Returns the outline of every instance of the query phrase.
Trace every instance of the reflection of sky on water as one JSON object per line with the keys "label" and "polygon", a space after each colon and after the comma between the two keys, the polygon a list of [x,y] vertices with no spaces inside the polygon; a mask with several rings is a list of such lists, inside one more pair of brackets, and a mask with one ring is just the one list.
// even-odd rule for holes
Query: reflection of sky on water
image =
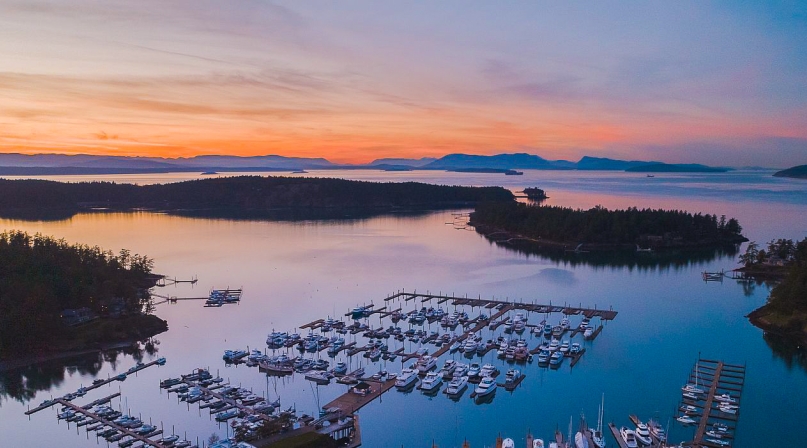
{"label": "reflection of sky on water", "polygon": [[[492,443],[498,431],[518,439],[529,429],[548,439],[557,424],[564,429],[571,414],[577,419],[581,408],[594,417],[601,392],[606,392],[607,420],[626,425],[628,413],[668,417],[677,400],[679,387],[700,352],[706,357],[720,357],[749,366],[739,444],[764,445],[773,430],[781,442],[797,445],[798,432],[785,430],[799,424],[807,405],[800,398],[807,392],[807,376],[799,369],[789,369],[743,316],[764,302],[768,288],[762,284],[744,293],[743,286],[730,281],[704,284],[699,273],[734,267],[736,258],[723,256],[665,268],[625,268],[547,258],[498,247],[474,232],[453,230],[451,212],[439,212],[418,217],[384,217],[344,222],[272,222],[195,219],[145,213],[85,214],[52,223],[0,220],[0,227],[39,232],[116,250],[124,247],[156,259],[155,271],[184,279],[197,274],[199,284],[157,288],[159,294],[205,297],[211,287],[245,287],[245,300],[239,305],[207,310],[195,301],[159,306],[156,314],[169,321],[169,331],[159,336],[159,355],[169,358],[166,367],[151,368],[86,398],[92,399],[122,390],[122,406],[204,439],[212,432],[226,433],[204,413],[158,391],[158,381],[202,366],[274,398],[279,394],[285,407],[296,405],[302,412],[315,413],[317,389],[321,405],[343,392],[338,386],[314,388],[301,377],[270,380],[243,366],[225,366],[220,358],[224,349],[265,347],[266,334],[273,329],[290,330],[316,319],[341,315],[359,303],[410,309],[423,305],[416,301],[383,303],[383,298],[400,288],[465,295],[615,308],[620,314],[594,343],[584,343],[589,350],[574,370],[546,371],[529,364],[524,369],[528,377],[514,394],[499,391],[490,405],[476,406],[466,397],[455,403],[440,396],[429,399],[416,391],[407,395],[391,392],[361,411],[365,446],[422,446],[434,438],[439,446],[459,446],[465,436],[476,446]],[[676,208],[737,216],[751,238],[761,241],[780,236],[799,238],[807,211],[803,205],[781,201],[706,200],[687,195],[625,195],[605,183],[597,194],[570,187],[550,191],[551,203],[587,207],[600,203],[609,207],[644,206]],[[51,412],[38,413],[29,421],[22,414],[26,405],[7,400],[0,403],[0,416],[8,440],[24,445],[35,431],[39,446],[92,447],[95,440],[57,423]],[[77,369],[54,375],[54,391],[41,392],[31,399],[36,404],[53,394],[63,394],[99,378],[125,370],[137,361],[129,355],[120,355],[115,364],[101,363],[97,371]],[[475,179],[528,183],[528,174],[518,180],[479,176]],[[550,177],[572,183],[568,174],[551,173]],[[674,438],[683,440],[687,432],[673,427]],[[590,175],[612,180],[625,174]],[[392,372],[400,368],[400,362],[385,365]],[[490,353],[482,362],[497,362]],[[485,339],[499,335],[486,331]]]}

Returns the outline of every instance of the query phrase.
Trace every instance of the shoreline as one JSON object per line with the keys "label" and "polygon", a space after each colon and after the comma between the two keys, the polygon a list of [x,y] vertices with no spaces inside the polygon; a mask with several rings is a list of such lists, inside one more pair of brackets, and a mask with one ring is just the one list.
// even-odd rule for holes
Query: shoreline
{"label": "shoreline", "polygon": [[777,313],[768,309],[767,308],[769,304],[765,304],[745,316],[751,324],[765,332],[775,334],[779,336],[799,342],[802,344],[807,345],[807,330],[802,329],[801,331],[788,330],[779,325],[774,323],[766,318]]}
{"label": "shoreline", "polygon": [[[596,243],[562,242],[550,240],[532,238],[513,232],[479,223],[475,223],[471,219],[468,224],[473,226],[476,232],[496,243],[514,246],[514,242],[523,242],[541,247],[543,246],[556,249],[573,249],[574,252],[582,251],[587,252],[604,252],[613,251],[636,250],[638,243]],[[739,243],[725,241],[727,242],[696,242],[674,245],[663,245],[650,248],[651,250],[656,251],[683,249],[693,249],[707,247],[714,247],[716,248],[738,244]],[[491,235],[501,234],[507,238],[502,239],[495,238]],[[648,251],[648,249],[642,249],[642,251]]]}
{"label": "shoreline", "polygon": [[[45,351],[34,355],[20,356],[9,356],[5,358],[0,358],[0,373],[18,369],[42,363],[111,350],[121,350],[162,333],[168,330],[167,321],[153,315],[142,315],[139,319],[147,319],[152,321],[144,334],[138,334],[115,341],[109,341],[105,342],[72,340],[61,348]],[[105,321],[94,321],[87,325],[95,323],[107,324],[111,319]],[[75,348],[78,346],[92,346],[92,348]],[[124,325],[119,320],[118,325]]]}

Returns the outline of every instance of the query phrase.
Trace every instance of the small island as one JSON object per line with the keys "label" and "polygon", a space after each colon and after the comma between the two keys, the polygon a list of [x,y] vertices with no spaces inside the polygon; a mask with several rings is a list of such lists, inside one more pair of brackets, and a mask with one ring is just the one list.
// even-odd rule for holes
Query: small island
{"label": "small island", "polygon": [[148,338],[167,330],[167,322],[151,314],[151,301],[148,292],[158,277],[151,273],[153,261],[145,256],[135,255],[124,249],[117,255],[99,248],[78,244],[72,244],[39,234],[32,236],[24,232],[10,231],[0,234],[0,303],[0,370],[13,365],[26,365],[25,360],[39,361],[67,353],[77,353],[108,348],[116,344],[131,343]]}
{"label": "small island", "polygon": [[661,249],[686,248],[698,249],[738,244],[748,240],[741,235],[742,228],[736,219],[723,216],[695,214],[676,210],[662,210],[630,208],[623,210],[609,210],[599,206],[586,210],[500,201],[480,203],[471,215],[470,223],[480,233],[505,244],[517,243],[582,251],[593,251],[631,249],[642,251]]}
{"label": "small island", "polygon": [[773,174],[774,177],[781,177],[801,179],[807,179],[807,165],[800,165],[779,171]]}
{"label": "small island", "polygon": [[773,288],[766,304],[747,315],[752,324],[768,332],[777,334],[796,341],[800,344],[807,344],[807,237],[803,240],[794,244],[792,240],[778,240],[770,242],[767,250],[759,250],[755,244],[749,244],[749,249],[739,258],[744,267],[738,270],[749,276],[780,279]]}

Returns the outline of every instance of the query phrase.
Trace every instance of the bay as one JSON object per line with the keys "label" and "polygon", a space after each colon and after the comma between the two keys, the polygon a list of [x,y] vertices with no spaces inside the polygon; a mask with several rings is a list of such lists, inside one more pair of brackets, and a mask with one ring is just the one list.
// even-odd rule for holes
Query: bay
{"label": "bay", "polygon": [[[121,390],[121,407],[194,440],[228,432],[195,405],[181,403],[158,388],[159,380],[205,366],[237,383],[310,415],[345,390],[337,385],[316,388],[299,376],[276,382],[245,366],[225,366],[220,356],[225,349],[264,348],[268,331],[291,330],[308,321],[343,314],[357,304],[382,303],[384,297],[400,289],[452,293],[477,297],[615,308],[620,313],[587,348],[587,353],[572,370],[567,364],[555,372],[528,363],[525,382],[512,394],[500,389],[490,404],[476,405],[466,396],[456,404],[441,394],[434,398],[391,391],[360,411],[364,447],[421,446],[459,447],[466,438],[475,447],[492,445],[498,433],[521,441],[528,430],[548,440],[557,426],[565,433],[571,416],[576,427],[581,410],[594,422],[601,393],[605,393],[605,420],[627,425],[629,413],[666,420],[674,415],[682,384],[699,356],[748,366],[735,447],[801,443],[796,429],[807,414],[807,372],[781,349],[776,352],[743,316],[764,303],[769,291],[765,284],[747,286],[731,281],[703,283],[700,272],[736,268],[736,256],[728,255],[664,265],[588,263],[584,257],[558,260],[496,246],[472,231],[446,224],[455,221],[450,210],[415,216],[383,216],[361,220],[279,222],[196,219],[144,212],[77,215],[68,220],[41,222],[0,219],[0,228],[42,233],[116,250],[123,248],[155,258],[155,271],[180,278],[199,277],[198,285],[157,288],[157,293],[181,296],[206,296],[211,287],[244,287],[245,297],[240,305],[208,310],[195,301],[159,305],[155,314],[169,321],[169,331],[158,336],[158,356],[168,357],[167,366],[149,368],[122,383],[113,383],[83,398],[87,401]],[[517,190],[531,185],[547,190],[552,205],[675,208],[739,218],[748,238],[762,243],[773,238],[803,239],[807,234],[807,182],[772,177],[770,172],[742,171],[720,174],[658,174],[653,178],[631,173],[526,171],[523,176],[419,171],[415,172],[329,171],[313,171],[305,175],[380,181],[418,181],[443,184],[500,185]],[[125,353],[107,361],[91,357],[3,376],[0,415],[6,441],[23,446],[85,447],[104,442],[57,421],[51,410],[24,417],[26,407],[130,368],[137,360]],[[196,173],[91,177],[121,182],[154,183],[200,178]],[[686,440],[693,431],[672,424],[672,440]],[[400,361],[367,368],[400,371]],[[506,367],[490,353],[481,361]],[[78,176],[54,176],[59,180],[89,180]]]}

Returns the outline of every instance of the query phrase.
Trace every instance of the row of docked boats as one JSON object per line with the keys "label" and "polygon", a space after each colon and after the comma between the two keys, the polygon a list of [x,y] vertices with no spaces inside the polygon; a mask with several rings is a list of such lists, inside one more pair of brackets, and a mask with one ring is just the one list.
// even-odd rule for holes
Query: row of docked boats
{"label": "row of docked boats", "polygon": [[57,414],[58,419],[74,423],[79,427],[85,426],[88,432],[94,432],[98,438],[102,438],[111,443],[117,442],[119,447],[126,448],[142,448],[155,443],[167,448],[182,448],[195,447],[190,441],[182,440],[176,434],[158,439],[151,439],[163,433],[154,425],[144,423],[140,418],[125,415],[105,404],[92,406],[88,409],[81,408],[81,411],[77,411],[78,408],[63,408]]}
{"label": "row of docked boats", "polygon": [[212,289],[204,305],[206,307],[220,307],[226,304],[238,303],[241,299],[243,290],[241,288],[237,289]]}

